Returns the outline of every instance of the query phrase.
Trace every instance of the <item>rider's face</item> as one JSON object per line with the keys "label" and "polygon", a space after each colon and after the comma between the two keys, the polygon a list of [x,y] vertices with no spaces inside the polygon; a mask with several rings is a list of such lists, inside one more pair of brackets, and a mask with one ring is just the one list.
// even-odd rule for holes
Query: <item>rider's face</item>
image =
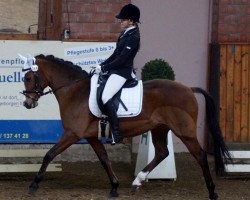
{"label": "rider's face", "polygon": [[129,19],[120,19],[120,25],[122,29],[125,29],[133,25],[133,21]]}

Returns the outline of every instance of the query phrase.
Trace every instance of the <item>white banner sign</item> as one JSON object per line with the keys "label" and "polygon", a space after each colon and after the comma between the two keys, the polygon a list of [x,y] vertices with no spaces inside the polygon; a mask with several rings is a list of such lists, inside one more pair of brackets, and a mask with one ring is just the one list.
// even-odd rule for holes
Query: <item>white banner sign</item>
{"label": "white banner sign", "polygon": [[19,93],[24,90],[24,87],[21,72],[22,62],[17,53],[19,53],[25,56],[29,54],[35,56],[39,54],[50,55],[50,54],[63,59],[68,60],[82,67],[84,70],[89,71],[89,67],[102,62],[110,55],[111,55],[115,48],[115,43],[95,42],[72,42],[50,41],[0,41],[0,112],[0,119],[3,120],[43,120],[60,119],[58,105],[54,96],[55,95],[47,95],[42,97],[39,101],[39,105],[37,108],[28,110],[22,105],[23,101],[23,95]]}

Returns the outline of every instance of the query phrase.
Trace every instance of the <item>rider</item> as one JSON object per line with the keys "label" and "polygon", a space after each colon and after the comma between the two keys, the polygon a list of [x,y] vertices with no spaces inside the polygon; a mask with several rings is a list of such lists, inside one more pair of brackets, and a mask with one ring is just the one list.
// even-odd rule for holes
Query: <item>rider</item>
{"label": "rider", "polygon": [[97,72],[108,73],[109,77],[104,88],[102,96],[102,101],[111,126],[111,130],[113,134],[115,143],[119,143],[123,140],[123,136],[120,132],[119,123],[115,107],[111,99],[122,87],[125,84],[126,80],[131,79],[135,77],[133,67],[133,61],[138,51],[140,44],[140,34],[138,25],[140,17],[140,11],[138,7],[132,4],[127,4],[121,9],[119,14],[115,16],[120,20],[120,24],[122,31],[118,38],[116,45],[116,48],[111,56],[102,63],[95,67]]}

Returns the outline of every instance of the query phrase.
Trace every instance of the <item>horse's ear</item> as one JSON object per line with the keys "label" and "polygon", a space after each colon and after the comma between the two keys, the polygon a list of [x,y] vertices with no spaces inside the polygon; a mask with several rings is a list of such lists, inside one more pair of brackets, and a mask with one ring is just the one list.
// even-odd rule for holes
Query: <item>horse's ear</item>
{"label": "horse's ear", "polygon": [[18,55],[21,59],[23,61],[26,63],[27,62],[27,58],[24,56],[18,53]]}
{"label": "horse's ear", "polygon": [[20,54],[18,54],[18,55],[24,63],[22,69],[23,67],[23,71],[25,71],[30,68],[31,68],[28,62],[28,58]]}
{"label": "horse's ear", "polygon": [[34,65],[36,60],[35,57],[31,56],[31,53],[30,55],[29,53],[27,57],[30,62],[31,62],[32,60]]}

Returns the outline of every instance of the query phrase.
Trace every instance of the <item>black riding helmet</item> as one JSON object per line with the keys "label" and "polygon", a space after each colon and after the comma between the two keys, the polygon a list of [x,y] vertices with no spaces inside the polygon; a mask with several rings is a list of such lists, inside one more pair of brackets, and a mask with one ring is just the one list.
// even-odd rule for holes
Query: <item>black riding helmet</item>
{"label": "black riding helmet", "polygon": [[140,11],[138,7],[132,4],[128,4],[123,7],[118,15],[116,15],[116,18],[121,19],[130,19],[134,21],[135,22],[139,22],[140,16]]}

